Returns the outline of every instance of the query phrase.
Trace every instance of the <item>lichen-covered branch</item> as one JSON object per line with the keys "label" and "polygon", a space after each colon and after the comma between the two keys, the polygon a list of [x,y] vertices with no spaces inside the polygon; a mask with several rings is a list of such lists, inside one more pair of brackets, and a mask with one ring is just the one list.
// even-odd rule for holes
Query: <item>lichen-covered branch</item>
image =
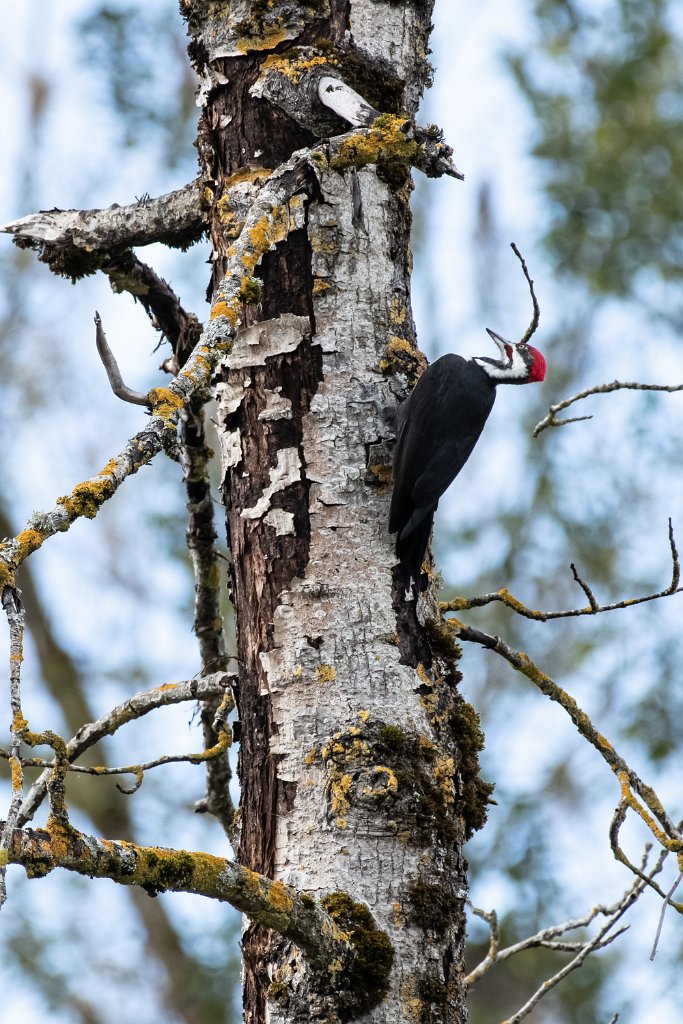
{"label": "lichen-covered branch", "polygon": [[[181,459],[185,476],[186,504],[188,515],[186,539],[193,566],[195,596],[193,629],[198,642],[202,674],[226,668],[228,662],[220,597],[223,576],[216,547],[217,535],[215,525],[209,468],[212,453],[206,442],[204,409],[200,400],[193,400],[182,416]],[[196,812],[213,814],[220,822],[229,838],[234,843],[235,810],[229,790],[231,771],[227,749],[223,755],[206,761],[206,794],[195,806]],[[222,724],[216,719],[219,701],[215,697],[201,702],[200,711],[205,748],[216,744]],[[233,705],[231,697],[228,714]]]}
{"label": "lichen-covered branch", "polygon": [[5,825],[0,831],[0,908],[6,900],[5,873],[5,854],[8,847],[10,831],[18,825],[23,787],[23,769],[20,756],[22,733],[26,726],[21,703],[21,666],[23,659],[23,640],[25,624],[25,612],[18,592],[14,587],[6,586],[2,589],[2,606],[8,621],[10,642],[9,655],[9,669],[11,728],[9,758],[11,778],[11,801]]}
{"label": "lichen-covered branch", "polygon": [[259,78],[250,90],[252,96],[265,99],[281,108],[296,122],[319,136],[326,137],[335,135],[339,117],[356,128],[369,128],[380,119],[383,132],[393,117],[401,126],[400,131],[422,149],[419,160],[412,162],[429,176],[437,177],[445,174],[462,180],[464,176],[452,162],[452,149],[444,143],[442,132],[434,126],[422,127],[403,116],[380,112],[344,80],[342,71],[334,55],[324,54],[312,47],[299,47],[288,55],[272,54],[263,62]]}
{"label": "lichen-covered branch", "polygon": [[328,914],[320,902],[281,882],[272,880],[226,859],[199,852],[139,846],[134,843],[105,840],[86,835],[68,826],[51,821],[45,830],[13,829],[8,833],[7,862],[24,866],[28,877],[42,877],[58,867],[89,877],[109,878],[122,885],[140,886],[152,896],[162,892],[186,892],[228,903],[262,926],[274,930],[297,945],[316,968],[335,972],[352,969],[355,951],[347,933],[335,923],[334,902]]}
{"label": "lichen-covered branch", "polygon": [[673,531],[672,521],[669,519],[668,530],[672,567],[671,581],[665,588],[655,593],[635,598],[630,598],[604,605],[598,603],[589,586],[579,575],[575,565],[571,565],[572,575],[588,599],[588,606],[576,609],[552,611],[546,611],[529,608],[511,594],[506,587],[487,594],[473,597],[457,597],[440,604],[443,613],[464,611],[485,606],[492,603],[501,603],[523,617],[537,621],[546,621],[563,618],[592,615],[626,608],[680,593],[683,589],[680,585],[680,560]]}
{"label": "lichen-covered branch", "polygon": [[[121,792],[130,795],[139,789],[144,777],[144,773],[151,769],[169,764],[184,763],[196,764],[206,763],[226,753],[231,743],[230,734],[223,725],[217,741],[213,746],[198,753],[163,755],[149,761],[121,766],[110,767],[99,765],[74,765],[67,759],[67,772],[87,774],[99,777],[128,774],[136,776],[136,784],[132,791],[119,787]],[[50,772],[54,769],[54,763],[41,758],[31,757],[20,757],[22,767],[40,768]],[[0,749],[0,757],[8,760],[10,756],[8,751]],[[232,703],[231,695],[226,695],[228,705]],[[222,706],[220,714],[224,715],[226,708]]]}
{"label": "lichen-covered branch", "polygon": [[130,440],[122,452],[108,462],[96,476],[76,486],[71,493],[58,499],[54,510],[32,515],[24,532],[0,544],[0,585],[11,585],[17,568],[50,537],[67,530],[79,517],[94,518],[102,504],[112,496],[125,479],[154,458],[165,445],[175,443],[177,423],[183,406],[198,391],[209,387],[215,366],[231,350],[233,337],[241,322],[243,288],[250,279],[263,254],[286,236],[303,201],[294,194],[305,186],[308,151],[301,151],[273,174],[252,206],[239,237],[231,247],[227,271],[219,287],[210,318],[191,356],[167,387],[152,389],[148,394],[152,417],[148,425]]}
{"label": "lichen-covered branch", "polygon": [[[524,675],[547,697],[561,705],[570,717],[581,735],[596,749],[615,775],[620,785],[622,801],[640,817],[662,848],[676,855],[683,870],[683,836],[679,827],[671,820],[654,789],[642,781],[637,774],[604,736],[599,733],[586,713],[580,708],[575,699],[536,666],[527,654],[515,650],[499,637],[490,635],[471,628],[455,619],[447,619],[448,625],[461,640],[477,643],[503,657],[511,666]],[[676,909],[683,914],[683,904],[672,904]],[[633,870],[633,865],[624,858],[617,857]]]}
{"label": "lichen-covered branch", "polygon": [[[160,686],[150,690],[137,693],[93,722],[83,725],[66,745],[66,756],[70,765],[104,738],[117,732],[122,726],[159,708],[189,701],[215,699],[218,703],[226,693],[230,677],[221,671],[204,677]],[[16,822],[17,827],[22,827],[31,820],[47,794],[47,788],[52,768],[50,767],[38,777],[21,803]]]}
{"label": "lichen-covered branch", "polygon": [[575,403],[593,395],[610,393],[621,390],[655,391],[673,393],[683,391],[683,384],[670,385],[645,384],[637,382],[621,382],[615,379],[613,382],[588,388],[549,407],[548,413],[534,428],[532,432],[534,437],[538,436],[541,432],[550,427],[558,427],[573,423],[591,419],[592,415],[558,419],[557,414]]}
{"label": "lichen-covered branch", "polygon": [[18,246],[36,250],[41,260],[49,265],[53,271],[75,279],[96,272],[101,266],[103,260],[123,250],[158,242],[185,249],[199,239],[206,229],[206,213],[202,206],[202,187],[200,181],[194,181],[180,189],[154,199],[144,197],[134,203],[122,206],[115,204],[107,208],[91,210],[60,210],[40,211],[0,226],[0,231],[12,234]]}

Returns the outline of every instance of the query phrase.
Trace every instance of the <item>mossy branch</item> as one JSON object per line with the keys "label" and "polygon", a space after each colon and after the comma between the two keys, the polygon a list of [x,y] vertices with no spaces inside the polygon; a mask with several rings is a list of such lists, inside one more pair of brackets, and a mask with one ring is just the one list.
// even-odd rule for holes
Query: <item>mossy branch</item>
{"label": "mossy branch", "polygon": [[[352,969],[357,957],[367,957],[366,932],[377,930],[368,911],[363,928],[345,930],[336,923],[337,905],[332,896],[327,898],[329,913],[320,902],[279,881],[275,881],[226,859],[199,852],[140,846],[129,842],[106,840],[89,836],[51,819],[47,829],[14,829],[9,833],[6,862],[23,866],[29,877],[42,877],[58,867],[89,877],[108,878],[122,885],[139,886],[152,896],[165,892],[185,892],[228,903],[263,927],[272,929],[298,946],[316,970],[337,974]],[[362,961],[365,974],[373,974],[373,963]],[[347,897],[345,920],[354,904]],[[390,965],[391,957],[386,953],[383,966]]]}

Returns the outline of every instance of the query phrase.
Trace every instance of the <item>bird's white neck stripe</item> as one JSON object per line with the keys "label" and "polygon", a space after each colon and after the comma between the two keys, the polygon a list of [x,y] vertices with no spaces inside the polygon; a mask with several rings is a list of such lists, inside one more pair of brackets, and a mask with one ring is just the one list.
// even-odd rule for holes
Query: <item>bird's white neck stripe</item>
{"label": "bird's white neck stripe", "polygon": [[509,363],[505,364],[500,362],[490,361],[481,357],[475,357],[474,360],[486,373],[491,379],[499,381],[507,381],[528,379],[529,373],[529,369],[521,353],[516,347],[512,347],[512,354]]}

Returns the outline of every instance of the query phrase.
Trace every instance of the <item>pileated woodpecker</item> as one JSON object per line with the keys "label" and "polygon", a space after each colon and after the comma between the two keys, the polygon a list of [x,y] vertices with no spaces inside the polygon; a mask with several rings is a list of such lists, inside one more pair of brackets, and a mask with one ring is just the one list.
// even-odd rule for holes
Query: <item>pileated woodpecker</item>
{"label": "pileated woodpecker", "polygon": [[397,436],[393,462],[394,487],[390,511],[389,532],[397,532],[396,553],[404,569],[409,589],[411,576],[418,592],[422,562],[429,540],[433,518],[439,499],[466,463],[481,433],[493,406],[498,383],[521,384],[544,380],[547,365],[541,353],[525,342],[511,343],[487,328],[488,333],[500,350],[500,358],[477,357],[467,360],[456,354],[447,354],[438,359],[423,373],[408,399],[399,410]]}

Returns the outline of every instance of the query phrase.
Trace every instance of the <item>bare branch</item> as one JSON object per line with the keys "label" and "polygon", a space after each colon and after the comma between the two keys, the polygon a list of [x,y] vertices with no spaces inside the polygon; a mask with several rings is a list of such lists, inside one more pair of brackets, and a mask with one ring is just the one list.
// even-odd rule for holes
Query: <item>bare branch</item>
{"label": "bare branch", "polygon": [[17,245],[37,249],[40,258],[56,272],[76,277],[99,270],[101,253],[109,256],[123,249],[159,242],[184,249],[199,239],[206,229],[205,214],[202,208],[202,183],[194,181],[180,189],[153,200],[139,201],[123,206],[116,204],[104,209],[88,210],[59,210],[41,211],[0,226],[0,231],[12,234]]}
{"label": "bare branch", "polygon": [[667,907],[670,903],[675,892],[683,879],[683,871],[680,871],[670,889],[666,894],[666,897],[662,905],[658,924],[652,949],[649,958],[651,961],[655,958],[663,926],[664,918]]}
{"label": "bare branch", "polygon": [[535,332],[538,326],[540,318],[540,308],[534,290],[534,283],[529,274],[527,265],[518,248],[513,241],[511,247],[521,263],[523,271],[529,287],[533,308],[533,314],[531,322],[519,344],[523,345],[527,344]]}
{"label": "bare branch", "polygon": [[108,276],[113,291],[119,293],[127,290],[142,305],[149,317],[154,328],[161,331],[171,344],[175,359],[173,374],[185,363],[200,337],[202,328],[196,316],[185,311],[178,297],[168,283],[157,274],[150,266],[143,262],[129,249],[102,263],[102,270]]}
{"label": "bare branch", "polygon": [[[574,563],[571,563],[570,567],[574,578],[581,588],[589,601],[589,607],[592,612],[598,613],[601,609],[591,589],[585,581],[579,575]],[[671,529],[671,521],[668,522]]]}
{"label": "bare branch", "polygon": [[592,940],[587,941],[572,960],[553,976],[545,981],[518,1011],[500,1024],[517,1024],[527,1017],[544,996],[571,973],[582,965],[590,954],[603,947],[615,938],[617,934],[607,938],[617,922],[638,898],[644,887],[643,882],[638,879],[609,913],[608,919]]}
{"label": "bare branch", "polygon": [[577,402],[593,395],[611,393],[618,390],[654,391],[672,393],[683,391],[683,384],[677,385],[666,385],[646,384],[634,382],[621,382],[615,379],[613,382],[588,388],[550,407],[548,413],[533,429],[532,434],[535,438],[544,430],[550,427],[558,427],[592,418],[592,416],[585,416],[562,419],[557,419],[557,413]]}
{"label": "bare branch", "polygon": [[[198,699],[220,698],[225,695],[230,677],[221,671],[204,677],[161,686],[147,691],[139,692],[111,710],[96,721],[83,725],[66,745],[66,756],[70,764],[108,735],[112,735],[124,725],[145,715],[158,708]],[[31,820],[47,794],[47,787],[52,766],[49,766],[34,783],[22,803],[17,818],[17,827],[22,827]]]}
{"label": "bare branch", "polygon": [[529,608],[516,598],[505,588],[484,595],[468,598],[462,597],[454,598],[440,605],[442,612],[453,612],[464,611],[485,606],[492,603],[501,603],[523,617],[537,621],[548,621],[557,619],[598,614],[631,607],[677,594],[683,589],[680,585],[680,560],[677,548],[671,519],[668,521],[668,533],[672,565],[672,573],[671,580],[667,587],[656,593],[636,598],[630,598],[605,605],[600,605],[595,598],[589,586],[579,575],[574,564],[571,565],[573,576],[588,598],[589,603],[587,607],[577,609],[553,611],[544,611]]}
{"label": "bare branch", "polygon": [[113,353],[107,342],[99,314],[96,310],[94,319],[96,326],[96,343],[99,355],[104,366],[114,395],[122,400],[131,404],[140,405],[149,408],[150,404],[147,395],[136,391],[130,388],[123,382],[117,362]]}
{"label": "bare branch", "polygon": [[[518,671],[524,675],[546,696],[563,707],[582,736],[598,751],[618,780],[621,792],[621,801],[638,815],[664,850],[683,856],[683,836],[679,827],[670,818],[655,791],[640,778],[603,735],[599,733],[588,716],[578,705],[575,699],[535,665],[527,655],[512,648],[498,636],[491,636],[478,630],[473,629],[454,619],[446,619],[447,624],[461,640],[474,642],[496,652]],[[626,858],[617,857],[643,880],[643,876]],[[683,913],[683,904],[670,902],[676,910]]]}

